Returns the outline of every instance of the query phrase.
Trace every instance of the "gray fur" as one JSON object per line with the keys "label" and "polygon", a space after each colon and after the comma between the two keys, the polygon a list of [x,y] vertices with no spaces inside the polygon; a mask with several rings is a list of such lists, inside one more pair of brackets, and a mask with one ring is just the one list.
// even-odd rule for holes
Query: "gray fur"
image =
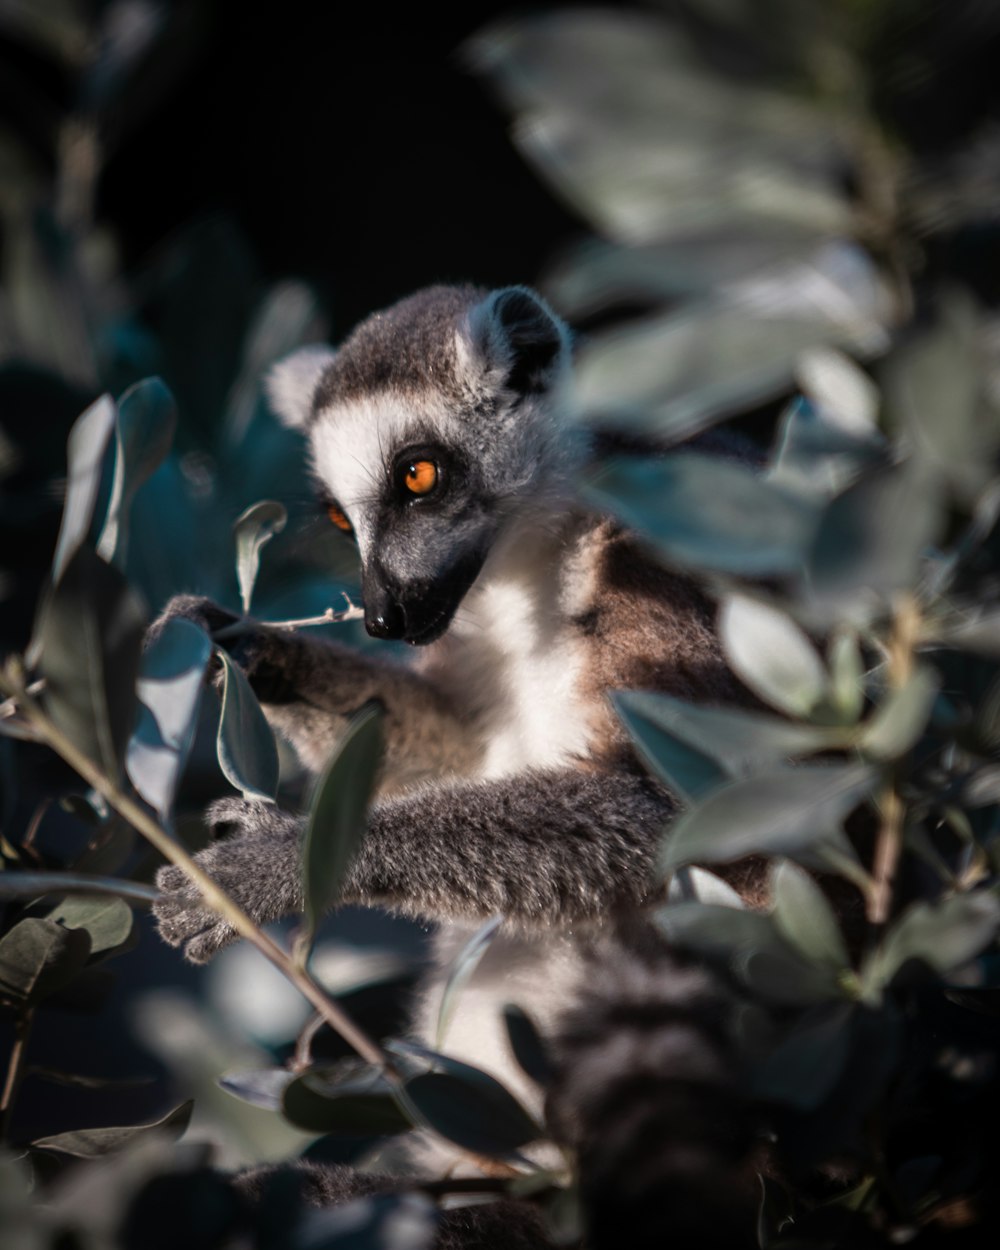
{"label": "gray fur", "polygon": [[[708,605],[692,584],[652,563],[639,543],[608,519],[587,513],[573,500],[569,482],[581,452],[565,413],[569,334],[541,298],[522,287],[492,293],[463,287],[426,290],[365,321],[324,365],[318,382],[283,388],[301,407],[282,416],[308,430],[313,468],[325,493],[347,513],[358,535],[368,628],[376,634],[391,620],[397,636],[420,645],[410,666],[369,657],[309,636],[253,626],[228,645],[250,679],[272,724],[287,736],[308,768],[319,771],[334,748],[348,716],[371,699],[387,710],[385,767],[361,849],[348,874],[343,900],[381,906],[440,924],[439,961],[418,1001],[418,1020],[432,1021],[449,958],[482,920],[500,913],[506,926],[473,979],[449,1040],[450,1052],[489,1068],[526,1098],[539,1100],[505,1055],[498,1008],[514,993],[559,1039],[566,1075],[555,1114],[584,1154],[606,1103],[573,1096],[580,1083],[598,1093],[610,1067],[576,1011],[561,1030],[556,1017],[572,1002],[595,944],[651,896],[655,847],[676,806],[672,797],[645,776],[607,702],[610,689],[638,686],[713,701],[740,696],[721,656]],[[620,975],[621,958],[605,953],[605,1002],[661,1001],[650,1027],[668,1032],[649,1050],[644,1070],[666,1064],[664,1104],[687,1115],[728,1087],[722,1032],[697,1021],[717,990],[661,954],[631,979]],[[199,854],[201,864],[262,924],[299,908],[299,819],[266,804],[231,798],[211,806],[208,819],[221,839]],[[154,908],[164,939],[202,963],[236,936],[204,908],[182,873],[168,867],[158,875],[162,896]],[[400,454],[416,443],[441,460],[446,488],[425,501],[402,498],[392,476]],[[165,614],[185,616],[212,630],[232,617],[208,602],[187,596],[172,601]],[[717,1157],[716,1141],[694,1134],[677,1159]],[[643,1054],[642,1029],[622,1053],[636,1060]]]}

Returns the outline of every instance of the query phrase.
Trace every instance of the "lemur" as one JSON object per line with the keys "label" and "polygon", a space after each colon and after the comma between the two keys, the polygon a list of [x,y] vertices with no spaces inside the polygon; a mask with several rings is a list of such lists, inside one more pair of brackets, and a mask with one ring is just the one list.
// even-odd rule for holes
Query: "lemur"
{"label": "lemur", "polygon": [[[691,582],[656,562],[633,533],[581,503],[574,485],[589,449],[572,414],[569,332],[540,296],[525,287],[435,286],[364,320],[338,349],[304,348],[274,368],[267,389],[282,421],[303,432],[329,520],[357,541],[367,633],[413,645],[412,663],[373,657],[307,633],[257,627],[228,642],[275,728],[288,738],[308,770],[322,769],[352,713],[373,699],[385,708],[385,768],[361,846],[343,888],[343,902],[378,906],[437,924],[433,964],[420,993],[413,1027],[419,1037],[432,1037],[444,977],[456,953],[483,922],[498,914],[504,924],[465,992],[444,1046],[448,1053],[488,1070],[530,1105],[540,1097],[509,1055],[500,1008],[515,1001],[558,1043],[565,1067],[580,1077],[561,1111],[584,1161],[599,1139],[600,1100],[618,1097],[596,1078],[604,1062],[594,1020],[649,1010],[652,978],[642,951],[613,974],[593,953],[610,934],[630,927],[655,892],[653,856],[676,802],[640,765],[607,699],[615,688],[644,688],[717,703],[740,697],[713,630],[711,606]],[[666,1072],[676,1116],[694,1118],[686,1139],[691,1160],[739,1150],[737,1129],[716,1111],[699,1123],[690,1089],[729,1081],[718,1002],[701,973],[677,964],[660,999],[673,1033],[661,1047],[631,1046],[636,1073]],[[223,837],[198,854],[199,862],[258,922],[269,922],[300,908],[299,818],[266,803],[227,798],[212,804],[207,820]],[[228,924],[206,908],[182,871],[160,869],[155,912],[162,936],[195,963],[204,963],[236,936]],[[236,618],[208,600],[182,595],[165,609],[216,631]],[[684,1022],[683,1002],[712,1002],[708,1032]]]}

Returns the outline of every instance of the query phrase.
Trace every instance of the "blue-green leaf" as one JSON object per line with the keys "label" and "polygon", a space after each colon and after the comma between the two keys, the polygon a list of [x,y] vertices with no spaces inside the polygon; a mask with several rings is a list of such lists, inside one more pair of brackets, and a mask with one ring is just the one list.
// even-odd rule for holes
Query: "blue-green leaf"
{"label": "blue-green leaf", "polygon": [[849,956],[838,922],[826,897],[812,878],[794,863],[786,860],[778,864],[772,876],[773,915],[778,930],[792,946],[807,958],[827,965],[839,971],[849,967]]}
{"label": "blue-green leaf", "polygon": [[143,380],[130,387],[120,399],[115,427],[116,450],[111,494],[103,527],[96,547],[99,557],[124,569],[127,550],[129,509],[136,492],[166,457],[171,447],[177,422],[176,406],[172,395],[161,379],[153,377]]}
{"label": "blue-green leaf", "polygon": [[229,781],[247,797],[274,800],[279,778],[279,761],[273,733],[245,676],[224,651],[218,651],[225,668],[221,713],[217,737],[217,754],[220,767]]}
{"label": "blue-green leaf", "polygon": [[450,1023],[462,991],[475,972],[480,962],[498,933],[503,922],[503,916],[494,916],[474,933],[452,962],[451,969],[440,1000],[435,1037],[435,1047],[441,1049]]}
{"label": "blue-green leaf", "polygon": [[249,612],[253,590],[259,568],[261,548],[286,526],[288,513],[283,504],[273,500],[265,500],[253,504],[243,512],[234,524],[236,548],[236,568],[244,614]]}
{"label": "blue-green leaf", "polygon": [[719,633],[730,666],[747,687],[772,706],[793,716],[807,717],[827,693],[829,682],[824,664],[812,642],[795,622],[786,614],[766,603],[740,595],[730,595],[723,601],[719,618]]}

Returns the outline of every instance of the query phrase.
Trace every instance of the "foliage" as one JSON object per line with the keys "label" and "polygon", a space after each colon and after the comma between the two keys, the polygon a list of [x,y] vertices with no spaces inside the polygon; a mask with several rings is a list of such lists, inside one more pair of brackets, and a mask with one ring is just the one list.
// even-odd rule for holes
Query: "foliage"
{"label": "foliage", "polygon": [[[620,692],[615,704],[646,765],[685,802],[661,849],[665,902],[654,919],[671,941],[716,966],[743,999],[738,1055],[785,1164],[784,1181],[763,1184],[761,1245],[889,1244],[994,1220],[989,1165],[995,1106],[1000,840],[1000,431],[993,317],[955,275],[922,277],[915,262],[937,231],[959,232],[982,212],[980,183],[963,184],[957,149],[944,184],[919,141],[891,130],[881,60],[898,6],[793,0],[692,3],[659,11],[555,11],[483,35],[473,52],[515,114],[524,153],[596,232],[549,273],[548,293],[569,316],[594,323],[579,352],[582,421],[621,448],[580,482],[583,495],[635,526],[662,560],[703,580],[720,602],[720,635],[731,665],[759,702],[754,709],[706,708],[643,692]],[[198,242],[167,296],[174,329],[156,346],[136,318],[87,318],[67,276],[107,297],[85,258],[90,221],[28,224],[19,273],[6,275],[22,359],[125,394],[92,402],[70,431],[63,521],[26,657],[7,660],[3,727],[7,778],[38,741],[83,754],[107,784],[63,798],[93,829],[83,854],[39,864],[27,836],[4,838],[0,997],[17,1030],[2,1107],[10,1112],[37,1014],[68,998],[94,1000],[98,972],[131,941],[136,866],[117,808],[137,795],[169,846],[214,640],[181,622],[140,657],[144,607],[189,584],[248,610],[279,612],[281,585],[253,600],[263,545],[284,526],[283,505],[251,502],[259,483],[280,494],[291,479],[295,441],[268,422],[255,390],[260,370],[317,326],[308,291],[283,286],[259,303],[240,351],[181,323],[195,311],[191,270],[212,261],[238,314],[220,319],[230,340],[248,320],[241,263]],[[494,1079],[441,1053],[396,1041],[345,1064],[312,1055],[313,1022],[287,1065],[224,1077],[224,1088],[318,1136],[318,1151],[425,1126],[505,1170],[557,1221],[572,1174],[526,1178],[522,1147],[546,1132]],[[182,1230],[197,1209],[228,1229],[222,1186],[199,1157],[163,1145],[188,1114],[179,1106],[155,1124],[99,1128],[20,1140],[0,1179],[1,1209],[29,1246],[138,1244],[154,1217]],[[300,989],[316,924],[355,844],[377,763],[378,717],[363,711],[315,792],[304,869],[308,916],[298,947]],[[427,1245],[434,1213],[422,1198],[383,1199],[319,1229],[275,1190],[263,1226],[284,1229],[283,1245]],[[242,792],[272,798],[280,782],[275,745],[249,686],[225,660],[217,755],[222,774]],[[748,413],[772,431],[762,470],[690,446],[665,458],[664,447]],[[751,912],[706,868],[751,853],[770,861],[772,906]],[[89,1174],[122,1218],[111,1228],[75,1205],[66,1157],[107,1155]],[[296,614],[323,613],[331,590],[314,575],[326,553],[301,553],[291,576]],[[530,1021],[513,1006],[506,1018],[513,1050],[527,1073],[544,1084],[550,1064]],[[440,1044],[493,929],[488,925],[457,959],[439,1024]],[[189,386],[197,367],[239,363],[236,383]],[[176,386],[131,376],[128,344],[141,360],[159,359]],[[221,429],[212,469],[185,420]],[[115,83],[114,67],[95,63],[90,109]],[[43,1205],[28,1202],[25,1166],[48,1188]],[[37,331],[41,309],[61,311],[52,340]],[[233,552],[215,545],[241,508]],[[820,1195],[811,1179],[830,1162],[836,1171]]]}

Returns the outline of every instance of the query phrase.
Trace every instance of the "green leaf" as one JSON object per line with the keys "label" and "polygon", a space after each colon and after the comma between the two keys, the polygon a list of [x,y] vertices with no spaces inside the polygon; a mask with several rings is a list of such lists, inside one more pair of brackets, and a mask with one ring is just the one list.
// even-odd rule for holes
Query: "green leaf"
{"label": "green leaf", "polygon": [[90,875],[85,873],[41,872],[24,872],[20,871],[0,873],[0,899],[34,898],[47,893],[60,893],[75,892],[83,894],[105,893],[112,894],[138,902],[153,902],[160,894],[155,887],[128,880]]}
{"label": "green leaf", "polygon": [[211,641],[202,629],[183,619],[173,618],[166,622],[153,643],[143,653],[137,691],[141,706],[139,722],[129,743],[126,760],[128,774],[137,791],[157,812],[164,821],[169,820],[177,787],[193,741],[205,672],[212,650]]}
{"label": "green leaf", "polygon": [[349,1062],[345,1064],[313,1067],[289,1082],[282,1095],[282,1109],[286,1118],[297,1127],[309,1132],[362,1136],[373,1135],[394,1135],[411,1129],[411,1122],[397,1104],[393,1087],[378,1071]]}
{"label": "green leaf", "polygon": [[26,1002],[37,1002],[62,988],[84,969],[91,952],[90,936],[85,931],[65,928],[50,919],[28,918],[18,922],[0,940],[0,995]]}
{"label": "green leaf", "polygon": [[919,666],[901,688],[892,691],[867,722],[857,743],[867,755],[880,760],[894,760],[904,755],[916,744],[927,724],[940,684],[939,676],[928,666]]}
{"label": "green leaf", "polygon": [[450,971],[440,1001],[435,1036],[435,1048],[440,1049],[443,1043],[460,996],[502,926],[503,916],[494,916],[474,933],[452,962]]}
{"label": "green leaf", "polygon": [[877,785],[878,771],[865,766],[813,764],[773,770],[736,782],[707,796],[698,806],[681,815],[669,831],[661,854],[661,866],[666,873],[685,863],[734,860],[750,854],[784,855],[815,864],[820,846],[840,830],[843,819]]}
{"label": "green leaf", "polygon": [[618,691],[611,696],[615,708],[646,767],[672,791],[688,802],[694,801],[725,783],[728,774],[708,754],[686,743],[671,729],[665,728],[657,707],[648,705],[658,696],[628,691]]}
{"label": "green leaf", "polygon": [[489,1156],[507,1156],[525,1144],[540,1137],[542,1130],[503,1086],[492,1077],[470,1068],[460,1076],[451,1064],[448,1071],[426,1073],[410,1078],[404,1084],[405,1102],[417,1112],[420,1122],[466,1150]]}
{"label": "green leaf", "polygon": [[545,1043],[532,1020],[521,1008],[514,1004],[506,1004],[502,1010],[509,1043],[515,1059],[520,1067],[531,1079],[544,1088],[550,1084],[554,1075],[554,1068]]}
{"label": "green leaf", "polygon": [[908,959],[919,959],[943,977],[967,963],[984,949],[994,938],[1000,925],[1000,902],[993,893],[979,892],[956,895],[938,904],[919,902],[912,904],[891,928],[882,944],[866,962],[861,972],[863,992],[869,995],[887,985]]}
{"label": "green leaf", "polygon": [[585,494],[601,509],[617,514],[629,525],[644,534],[669,562],[696,569],[759,576],[792,572],[801,567],[815,527],[814,511],[800,500],[769,485],[758,474],[732,461],[690,453],[678,453],[661,461],[612,459],[584,485]]}
{"label": "green leaf", "polygon": [[286,526],[288,513],[285,507],[277,501],[267,500],[253,504],[243,512],[234,524],[237,563],[236,568],[244,614],[249,612],[253,590],[259,568],[261,548]]}
{"label": "green leaf", "polygon": [[249,1070],[226,1074],[218,1078],[218,1085],[228,1093],[252,1105],[276,1111],[281,1110],[284,1092],[294,1078],[294,1073],[283,1067],[273,1067],[265,1069]]}
{"label": "green leaf", "polygon": [[851,1003],[837,1003],[820,1007],[811,1012],[786,1035],[764,1060],[755,1066],[752,1076],[754,1097],[766,1102],[784,1103],[806,1112],[815,1111],[834,1090],[845,1068],[851,1049],[851,1024],[858,1007]]}
{"label": "green leaf", "polygon": [[244,796],[273,801],[277,790],[279,775],[279,764],[274,735],[246,678],[224,650],[217,652],[224,665],[224,677],[221,713],[217,736],[217,757],[224,775]]}
{"label": "green leaf", "polygon": [[378,704],[371,703],[364,706],[351,720],[335,754],[327,766],[317,786],[310,810],[302,851],[305,928],[302,944],[308,946],[322,916],[339,898],[345,874],[365,833],[367,811],[381,758],[384,712]]}
{"label": "green leaf", "polygon": [[826,897],[812,878],[800,868],[787,860],[779,862],[773,873],[772,880],[773,915],[778,929],[790,944],[807,958],[827,965],[839,971],[849,967],[849,956],[838,922]]}
{"label": "green leaf", "polygon": [[[740,776],[788,758],[845,745],[845,734],[838,729],[791,723],[768,714],[731,707],[720,708],[690,703],[664,694],[636,691],[613,692],[612,702],[647,762],[673,788],[678,788],[690,799],[700,798],[732,777]],[[681,781],[679,786],[670,782],[663,760]],[[686,751],[690,751],[693,763],[685,773]]]}
{"label": "green leaf", "polygon": [[807,717],[826,694],[829,682],[823,662],[811,641],[790,617],[770,605],[741,595],[730,595],[723,601],[719,618],[719,633],[730,666],[745,685],[767,703],[793,716]]}
{"label": "green leaf", "polygon": [[788,949],[762,949],[736,955],[731,969],[757,997],[778,1006],[802,1007],[844,998],[845,990],[840,980],[829,967],[806,960],[799,954]]}
{"label": "green leaf", "polygon": [[83,1129],[38,1139],[30,1143],[33,1149],[46,1150],[79,1158],[94,1158],[115,1152],[129,1146],[137,1139],[148,1134],[160,1134],[174,1141],[183,1135],[190,1120],[194,1105],[193,1101],[187,1101],[177,1107],[160,1120],[152,1123],[140,1125]]}
{"label": "green leaf", "polygon": [[116,408],[110,396],[104,395],[87,408],[74,424],[69,434],[67,446],[67,485],[61,525],[54,554],[51,577],[53,583],[58,583],[74,554],[88,536],[100,485],[105,452],[115,426]]}
{"label": "green leaf", "polygon": [[672,944],[708,957],[730,957],[740,950],[778,949],[788,951],[770,914],[733,908],[722,904],[684,901],[657,908],[652,915],[653,922]]}
{"label": "green leaf", "polygon": [[115,427],[116,451],[111,493],[104,524],[95,549],[100,557],[124,570],[127,550],[129,509],[137,491],[166,457],[172,444],[177,422],[176,404],[169,390],[159,378],[147,378],[130,387],[120,399]]}
{"label": "green leaf", "polygon": [[830,701],[839,721],[846,724],[854,724],[862,712],[864,704],[864,666],[856,632],[848,628],[842,628],[835,633],[829,647],[828,660],[830,675]]}
{"label": "green leaf", "polygon": [[73,554],[45,603],[37,634],[41,643],[40,672],[46,683],[41,702],[55,723],[83,753],[113,779],[120,777],[123,756],[136,716],[135,684],[146,621],[144,609],[119,571],[98,558],[90,548],[82,546]]}
{"label": "green leaf", "polygon": [[69,929],[85,931],[89,935],[91,943],[90,955],[91,959],[98,955],[106,955],[125,944],[131,936],[134,925],[134,916],[130,907],[119,897],[108,896],[96,897],[71,896],[60,901],[47,913],[47,917]]}

